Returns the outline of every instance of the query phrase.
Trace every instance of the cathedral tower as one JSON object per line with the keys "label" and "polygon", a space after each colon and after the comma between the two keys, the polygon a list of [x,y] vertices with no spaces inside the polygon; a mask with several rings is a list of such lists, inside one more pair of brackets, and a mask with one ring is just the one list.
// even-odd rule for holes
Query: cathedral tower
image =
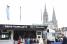
{"label": "cathedral tower", "polygon": [[43,17],[43,25],[48,25],[48,12],[47,14],[46,4],[45,7]]}
{"label": "cathedral tower", "polygon": [[57,22],[54,9],[53,7],[53,11],[52,22],[55,28],[59,27],[57,26]]}

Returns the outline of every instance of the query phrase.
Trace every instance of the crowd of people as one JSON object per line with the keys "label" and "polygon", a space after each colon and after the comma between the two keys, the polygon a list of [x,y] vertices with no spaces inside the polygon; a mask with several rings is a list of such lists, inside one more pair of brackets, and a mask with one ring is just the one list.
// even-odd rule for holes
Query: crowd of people
{"label": "crowd of people", "polygon": [[23,44],[21,43],[28,44],[34,44],[39,43],[39,40],[32,39],[28,38],[24,40],[24,43],[21,37],[19,37],[18,42],[17,44]]}

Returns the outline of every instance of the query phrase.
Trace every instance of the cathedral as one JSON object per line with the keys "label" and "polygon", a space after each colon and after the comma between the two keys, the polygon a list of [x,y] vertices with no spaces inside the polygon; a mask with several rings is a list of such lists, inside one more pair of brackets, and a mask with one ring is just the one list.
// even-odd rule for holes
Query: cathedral
{"label": "cathedral", "polygon": [[49,27],[47,28],[53,29],[57,29],[58,28],[57,21],[55,14],[55,11],[53,7],[53,11],[52,20],[50,21],[48,21],[48,14],[46,6],[45,7],[43,15],[43,25],[45,25]]}

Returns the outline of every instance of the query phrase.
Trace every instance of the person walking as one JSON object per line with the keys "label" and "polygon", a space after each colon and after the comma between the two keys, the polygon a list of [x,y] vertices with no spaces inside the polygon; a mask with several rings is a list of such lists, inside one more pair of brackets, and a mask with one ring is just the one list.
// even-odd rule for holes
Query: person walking
{"label": "person walking", "polygon": [[23,43],[21,41],[21,36],[19,36],[18,43],[19,44]]}
{"label": "person walking", "polygon": [[64,35],[62,44],[67,44],[67,36],[66,38]]}
{"label": "person walking", "polygon": [[18,42],[18,44],[21,44],[21,39],[19,39]]}

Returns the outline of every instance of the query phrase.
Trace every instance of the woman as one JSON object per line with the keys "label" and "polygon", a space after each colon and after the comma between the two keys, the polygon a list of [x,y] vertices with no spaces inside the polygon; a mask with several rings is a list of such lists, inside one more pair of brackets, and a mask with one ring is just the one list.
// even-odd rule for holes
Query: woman
{"label": "woman", "polygon": [[18,44],[21,44],[21,37],[19,35]]}

